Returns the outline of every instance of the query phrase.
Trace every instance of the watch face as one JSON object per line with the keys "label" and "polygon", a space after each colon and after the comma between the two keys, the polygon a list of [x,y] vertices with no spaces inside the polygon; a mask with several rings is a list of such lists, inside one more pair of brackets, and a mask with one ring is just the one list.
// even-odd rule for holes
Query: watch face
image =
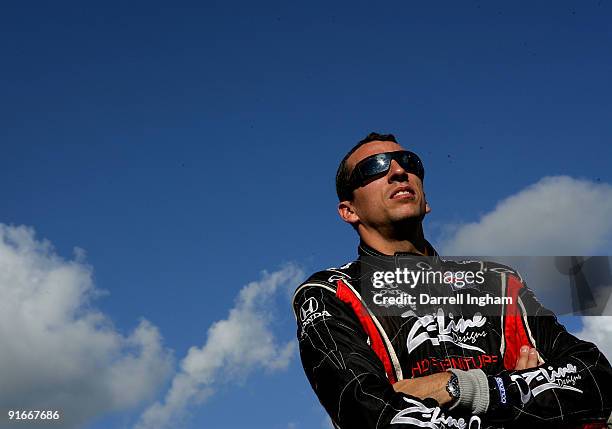
{"label": "watch face", "polygon": [[458,380],[457,376],[454,374],[452,374],[451,377],[448,382],[447,387],[446,387],[448,392],[453,398],[457,398],[460,396],[460,392]]}

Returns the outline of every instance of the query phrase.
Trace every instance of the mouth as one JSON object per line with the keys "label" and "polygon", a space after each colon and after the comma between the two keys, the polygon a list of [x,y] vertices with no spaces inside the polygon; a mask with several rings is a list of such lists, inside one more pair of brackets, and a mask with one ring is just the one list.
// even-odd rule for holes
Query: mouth
{"label": "mouth", "polygon": [[394,190],[390,197],[390,199],[408,199],[413,200],[416,198],[416,194],[414,190],[409,186],[401,186]]}

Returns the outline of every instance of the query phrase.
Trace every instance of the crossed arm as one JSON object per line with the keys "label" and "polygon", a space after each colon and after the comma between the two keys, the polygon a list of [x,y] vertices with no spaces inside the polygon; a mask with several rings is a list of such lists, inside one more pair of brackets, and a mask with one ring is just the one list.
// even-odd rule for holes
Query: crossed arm
{"label": "crossed arm", "polygon": [[[451,372],[442,372],[418,378],[401,380],[392,385],[395,391],[407,394],[418,398],[422,400],[426,398],[433,398],[442,406],[447,405],[451,402],[452,398],[446,389],[447,384],[451,376]],[[531,348],[524,346],[520,349],[520,354],[515,367],[515,370],[534,368],[538,366],[538,354],[535,348]]]}
{"label": "crossed arm", "polygon": [[[359,322],[351,309],[327,289],[314,286],[301,289],[293,303],[296,314],[308,299],[316,300],[320,310],[320,318],[297,323],[300,352],[306,375],[314,391],[334,422],[341,427],[366,427],[370,428],[412,427],[432,424],[433,419],[454,419],[471,411],[463,396],[451,411],[440,410],[439,405],[451,406],[451,399],[445,388],[451,374],[443,373],[403,381],[390,385],[383,363],[373,351]],[[517,350],[518,359],[513,370],[503,370],[493,378],[485,375],[487,386],[482,386],[482,374],[465,372],[467,377],[478,376],[478,387],[472,391],[480,394],[472,403],[471,419],[485,419],[489,422],[504,422],[517,420],[521,423],[547,421],[557,423],[600,420],[610,414],[612,369],[606,359],[593,344],[578,340],[566,331],[551,313],[544,309],[535,299],[525,296],[523,302],[537,308],[530,308],[526,318],[517,319],[522,323],[528,323],[542,359],[536,354]],[[481,402],[483,389],[487,389],[488,406]],[[460,378],[461,392],[468,392]],[[545,360],[545,365],[537,365]]]}

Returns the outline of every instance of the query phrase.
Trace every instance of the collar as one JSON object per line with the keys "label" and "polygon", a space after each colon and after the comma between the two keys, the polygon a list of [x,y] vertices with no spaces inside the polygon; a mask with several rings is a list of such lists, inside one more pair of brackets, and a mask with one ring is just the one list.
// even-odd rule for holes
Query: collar
{"label": "collar", "polygon": [[408,252],[397,252],[393,255],[387,255],[380,252],[361,241],[358,248],[359,260],[364,268],[367,267],[374,269],[394,270],[397,268],[403,268],[418,267],[422,270],[422,264],[424,263],[431,268],[432,266],[440,263],[440,259],[437,253],[430,243],[425,240],[426,249],[428,256],[421,255],[416,253]]}
{"label": "collar", "polygon": [[422,255],[417,253],[409,252],[397,252],[393,255],[387,255],[382,253],[368,245],[364,242],[360,241],[358,248],[358,254],[362,257],[366,256],[373,257],[385,261],[395,261],[398,257],[402,258],[407,257],[439,257],[437,252],[429,242],[425,239],[425,245],[426,255]]}

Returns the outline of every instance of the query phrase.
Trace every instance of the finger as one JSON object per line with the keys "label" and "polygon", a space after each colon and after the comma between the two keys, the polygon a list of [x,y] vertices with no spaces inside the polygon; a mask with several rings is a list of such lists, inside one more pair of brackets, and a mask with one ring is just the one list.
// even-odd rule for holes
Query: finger
{"label": "finger", "polygon": [[527,363],[525,368],[534,368],[538,366],[538,354],[536,348],[532,348],[529,350]]}
{"label": "finger", "polygon": [[519,357],[516,364],[515,369],[517,370],[521,370],[527,368],[528,357],[529,347],[527,346],[522,346],[519,353]]}

